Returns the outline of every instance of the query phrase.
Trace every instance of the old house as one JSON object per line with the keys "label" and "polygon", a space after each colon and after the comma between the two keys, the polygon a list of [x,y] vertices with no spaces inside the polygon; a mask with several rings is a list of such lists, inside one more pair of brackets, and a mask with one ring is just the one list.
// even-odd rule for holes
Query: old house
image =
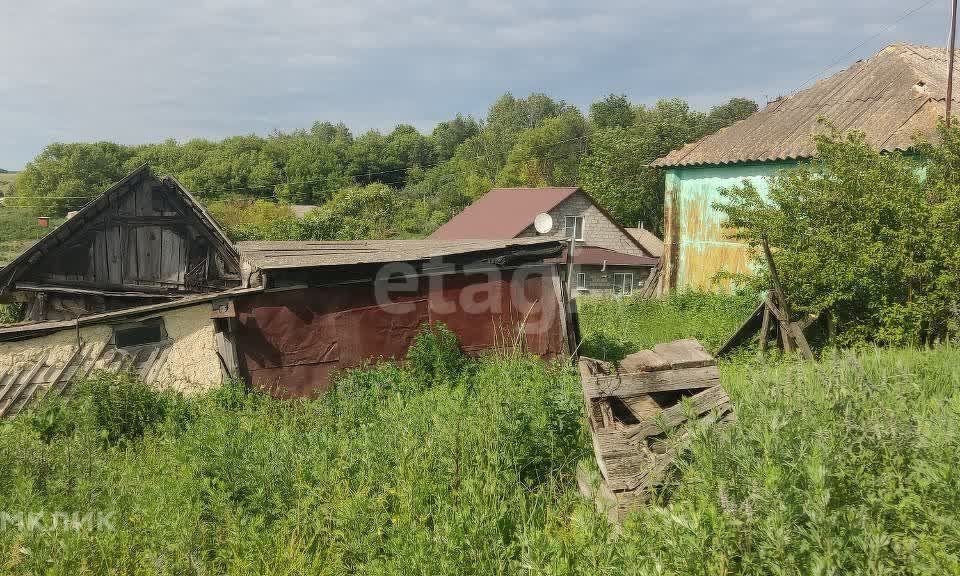
{"label": "old house", "polygon": [[473,354],[519,348],[547,357],[570,352],[572,328],[565,271],[558,262],[565,243],[551,238],[455,241],[249,242],[233,245],[193,198],[172,178],[158,179],[142,168],[112,187],[1,272],[8,296],[26,301],[31,317],[24,322],[0,327],[0,417],[16,414],[49,391],[69,391],[71,383],[96,369],[134,370],[148,383],[194,393],[219,384],[223,378],[243,378],[249,385],[283,397],[310,395],[329,387],[333,373],[379,358],[402,358],[422,324],[441,320],[456,333],[465,352]]}
{"label": "old house", "polygon": [[156,178],[145,165],[118,182],[14,260],[0,271],[0,297],[25,304],[24,320],[31,321],[73,319],[79,316],[168,301],[188,295],[215,292],[239,286],[241,282],[239,256],[227,236],[186,189],[172,177]]}
{"label": "old house", "polygon": [[948,50],[899,43],[888,46],[875,55],[805,89],[772,102],[748,118],[671,153],[652,164],[665,170],[665,203],[664,290],[715,287],[714,278],[718,272],[750,273],[751,257],[746,246],[727,237],[722,214],[712,206],[722,200],[720,190],[749,181],[763,194],[768,190],[768,176],[812,157],[815,150],[814,135],[828,128],[818,120],[822,118],[843,132],[864,131],[868,141],[880,151],[910,150],[915,134],[933,138],[938,120],[945,112]]}
{"label": "old house", "polygon": [[[578,293],[626,295],[645,286],[659,259],[634,236],[621,226],[582,189],[574,187],[560,188],[504,188],[491,190],[433,233],[429,238],[439,240],[464,239],[492,239],[537,237],[561,240],[574,238],[576,246],[573,259],[575,288]],[[549,230],[540,234],[534,226],[534,219],[541,213],[549,214]]]}

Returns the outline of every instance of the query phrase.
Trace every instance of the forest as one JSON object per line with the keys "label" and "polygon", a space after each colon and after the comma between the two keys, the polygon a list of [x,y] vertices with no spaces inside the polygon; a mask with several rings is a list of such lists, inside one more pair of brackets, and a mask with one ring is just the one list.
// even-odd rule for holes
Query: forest
{"label": "forest", "polygon": [[[492,187],[581,186],[623,224],[661,228],[663,174],[646,165],[670,151],[731,124],[758,110],[756,102],[737,97],[704,113],[680,99],[666,99],[649,106],[632,103],[625,95],[610,95],[593,103],[586,114],[568,103],[537,92],[521,99],[508,93],[496,100],[483,118],[461,115],[438,124],[428,135],[405,123],[386,133],[372,130],[355,136],[343,123],[317,122],[308,129],[231,137],[218,141],[202,139],[135,145],[111,143],[51,143],[19,172],[5,204],[55,217],[76,209],[137,166],[148,164],[159,174],[173,174],[207,205],[235,239],[312,239],[409,238],[427,235]],[[318,205],[303,219],[295,218],[288,205]]]}

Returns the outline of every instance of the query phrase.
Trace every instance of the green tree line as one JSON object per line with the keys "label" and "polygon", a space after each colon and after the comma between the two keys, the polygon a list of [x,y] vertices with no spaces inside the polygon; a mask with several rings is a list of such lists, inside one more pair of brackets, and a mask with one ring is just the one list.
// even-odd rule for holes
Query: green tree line
{"label": "green tree line", "polygon": [[[19,173],[8,202],[33,207],[38,211],[57,216],[80,206],[133,169],[147,163],[159,174],[173,174],[207,204],[237,238],[327,238],[414,237],[427,235],[493,186],[583,186],[624,225],[643,221],[656,230],[662,221],[662,173],[646,166],[659,156],[745,117],[757,110],[756,103],[738,97],[707,112],[696,111],[680,99],[663,100],[652,106],[636,105],[620,94],[594,102],[586,116],[574,106],[540,93],[518,98],[508,93],[498,99],[482,119],[461,115],[438,124],[429,135],[402,123],[387,134],[372,130],[356,136],[343,123],[317,122],[308,130],[231,137],[220,141],[200,139],[128,146],[107,142],[50,144]],[[321,207],[301,222],[283,204],[307,204]]]}

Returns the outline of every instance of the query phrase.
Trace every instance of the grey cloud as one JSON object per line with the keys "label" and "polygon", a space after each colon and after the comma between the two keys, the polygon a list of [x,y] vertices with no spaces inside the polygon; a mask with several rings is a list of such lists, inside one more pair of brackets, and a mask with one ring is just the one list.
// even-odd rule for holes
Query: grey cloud
{"label": "grey cloud", "polygon": [[[425,130],[458,112],[480,114],[503,92],[542,91],[582,107],[610,92],[625,92],[636,102],[653,102],[662,97],[682,97],[704,108],[738,94],[759,99],[787,93],[910,8],[897,0],[812,1],[803,3],[783,0],[651,1],[365,0],[342,2],[206,0],[144,3],[115,0],[50,0],[43,2],[17,2],[3,9],[11,22],[0,36],[0,54],[8,55],[0,82],[0,167],[19,167],[51,141],[108,139],[127,143],[251,133],[308,126],[316,120],[344,121],[357,131],[409,122]],[[894,39],[940,45],[946,34],[945,6],[936,2],[846,58],[862,58]]]}

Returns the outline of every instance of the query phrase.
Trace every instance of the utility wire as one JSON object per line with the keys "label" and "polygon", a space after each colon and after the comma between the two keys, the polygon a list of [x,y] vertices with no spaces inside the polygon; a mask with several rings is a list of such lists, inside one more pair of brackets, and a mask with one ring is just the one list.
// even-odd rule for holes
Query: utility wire
{"label": "utility wire", "polygon": [[846,60],[859,49],[871,41],[892,31],[899,23],[937,1],[938,0],[927,0],[927,1],[903,13],[891,23],[878,32],[863,40],[826,67],[808,78],[790,93],[796,92],[802,89],[811,81],[821,76]]}

